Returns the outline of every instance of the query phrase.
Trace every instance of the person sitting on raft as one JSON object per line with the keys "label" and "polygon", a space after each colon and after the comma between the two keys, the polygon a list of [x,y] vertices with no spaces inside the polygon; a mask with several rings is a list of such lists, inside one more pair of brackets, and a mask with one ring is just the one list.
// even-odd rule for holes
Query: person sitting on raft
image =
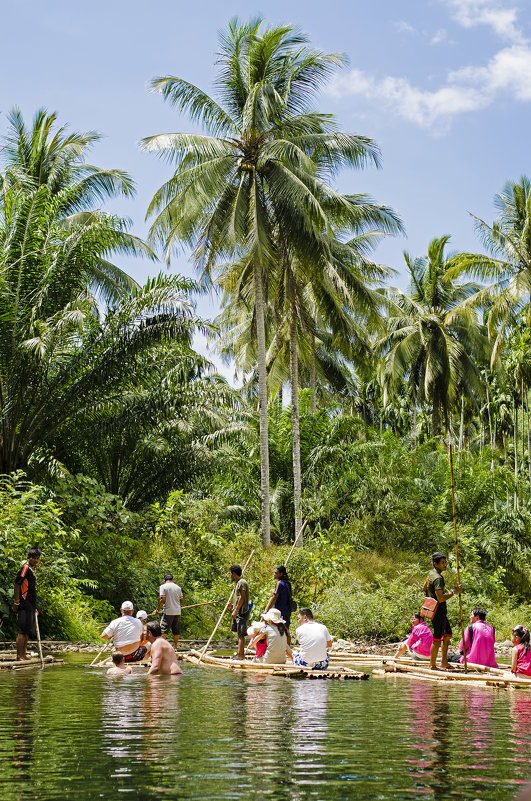
{"label": "person sitting on raft", "polygon": [[285,664],[288,650],[291,655],[287,640],[287,629],[285,621],[282,617],[278,609],[271,609],[261,615],[266,624],[263,630],[263,634],[266,640],[266,650],[262,657],[257,657],[256,661],[269,664]]}
{"label": "person sitting on raft", "polygon": [[101,636],[104,639],[114,638],[115,648],[123,654],[126,663],[140,662],[147,655],[147,646],[141,644],[143,625],[141,621],[133,616],[134,607],[132,601],[124,601],[121,606],[121,617],[114,619],[104,630]]}
{"label": "person sitting on raft", "polygon": [[511,639],[513,644],[511,666],[511,672],[516,675],[519,674],[531,676],[531,654],[530,633],[528,628],[522,625],[517,625],[512,629]]}
{"label": "person sitting on raft", "polygon": [[298,653],[293,652],[293,660],[294,664],[304,667],[308,667],[318,670],[323,670],[327,668],[329,664],[329,656],[326,649],[331,647],[332,643],[331,637],[326,626],[315,621],[314,622],[312,610],[308,608],[301,608],[298,613],[298,621],[299,625],[296,630],[296,635],[300,648]]}
{"label": "person sitting on raft", "polygon": [[264,631],[266,625],[264,621],[254,621],[247,630],[247,636],[251,638],[248,648],[255,647],[256,655],[257,660],[264,656],[267,648],[267,640]]}
{"label": "person sitting on raft", "polygon": [[[485,622],[486,618],[486,612],[483,608],[477,607],[472,610],[470,617],[470,625],[464,630],[464,648],[462,639],[459,644],[460,653],[466,652],[467,662],[490,667],[498,667],[495,657],[494,649],[495,637],[495,631],[493,627]],[[462,665],[464,662],[464,655],[459,659]]]}
{"label": "person sitting on raft", "polygon": [[292,608],[292,587],[286,569],[285,565],[277,565],[274,570],[274,577],[276,581],[276,585],[265,610],[266,613],[273,608],[277,609],[284,620],[287,630],[288,646],[290,642],[289,630]]}
{"label": "person sitting on raft", "polygon": [[426,623],[421,617],[419,612],[414,612],[411,617],[412,630],[408,639],[400,643],[399,647],[394,656],[395,660],[407,652],[408,656],[414,659],[419,659],[426,660],[430,658],[431,646],[433,642],[433,635],[430,629]]}
{"label": "person sitting on raft", "polygon": [[127,674],[132,674],[133,672],[132,668],[124,663],[124,656],[119,650],[114,650],[112,656],[113,666],[107,670],[107,675],[114,676],[119,676]]}

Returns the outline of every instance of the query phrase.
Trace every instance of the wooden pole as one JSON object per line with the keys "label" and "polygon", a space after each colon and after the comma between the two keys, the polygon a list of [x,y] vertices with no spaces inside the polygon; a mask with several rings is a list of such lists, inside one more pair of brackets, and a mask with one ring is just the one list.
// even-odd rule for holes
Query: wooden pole
{"label": "wooden pole", "polygon": [[[459,552],[457,527],[454,483],[453,460],[453,453],[452,442],[450,438],[449,451],[450,472],[451,484],[452,508],[455,546],[457,581],[459,585],[461,583],[460,578]],[[463,646],[464,668],[465,674],[467,671],[467,663],[466,648],[464,634],[463,614],[462,597],[460,592],[459,595],[460,624],[461,628]]]}
{"label": "wooden pole", "polygon": [[208,605],[215,605],[218,603],[216,602],[202,602],[204,603],[189,604],[191,605],[183,606],[182,605],[181,610]]}
{"label": "wooden pole", "polygon": [[103,652],[108,646],[112,641],[112,638],[108,640],[107,641],[92,661],[89,666],[93,666],[99,658]]}
{"label": "wooden pole", "polygon": [[41,663],[41,669],[44,669],[44,662],[40,632],[38,620],[38,613],[39,612],[35,611],[35,622],[38,644],[39,651]]}
{"label": "wooden pole", "polygon": [[[217,630],[222,621],[231,601],[232,595],[233,597],[234,590],[231,590],[229,597],[217,622],[206,644],[200,654],[199,659],[201,661]],[[242,577],[249,564],[255,552],[253,548],[242,570]]]}
{"label": "wooden pole", "polygon": [[305,520],[298,534],[293,543],[287,558],[286,559],[284,563],[284,567],[288,564],[289,560],[298,541],[302,535],[307,525],[308,521],[309,520]]}

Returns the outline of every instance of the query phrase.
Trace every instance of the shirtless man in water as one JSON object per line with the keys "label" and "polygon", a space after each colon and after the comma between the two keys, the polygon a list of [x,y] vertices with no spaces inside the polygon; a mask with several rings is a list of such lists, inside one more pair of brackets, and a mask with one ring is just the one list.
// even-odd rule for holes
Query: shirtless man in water
{"label": "shirtless man in water", "polygon": [[162,633],[160,623],[155,620],[147,624],[147,633],[148,639],[151,644],[151,666],[147,675],[160,674],[182,674],[182,670],[179,667],[174,649],[166,639],[162,637]]}

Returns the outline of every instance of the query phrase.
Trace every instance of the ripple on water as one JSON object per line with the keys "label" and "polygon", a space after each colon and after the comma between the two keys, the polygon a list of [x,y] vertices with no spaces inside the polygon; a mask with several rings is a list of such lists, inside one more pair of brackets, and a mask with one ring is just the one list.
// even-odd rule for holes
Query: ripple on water
{"label": "ripple on water", "polygon": [[518,783],[531,778],[531,696],[522,691],[505,691],[427,683],[394,678],[364,682],[304,682],[264,676],[241,675],[185,666],[185,676],[149,679],[144,674],[112,680],[96,671],[69,667],[0,676],[0,790],[4,801],[30,797],[43,801],[70,798],[83,801],[131,793],[139,800],[166,797],[185,799],[278,799],[342,801],[346,799],[479,798],[483,801],[512,800]]}

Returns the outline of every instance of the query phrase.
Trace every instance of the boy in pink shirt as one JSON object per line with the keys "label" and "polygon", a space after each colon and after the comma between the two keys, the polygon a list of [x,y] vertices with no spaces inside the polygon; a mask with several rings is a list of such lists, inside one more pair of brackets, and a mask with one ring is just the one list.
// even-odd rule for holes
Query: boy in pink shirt
{"label": "boy in pink shirt", "polygon": [[402,642],[393,658],[398,658],[407,651],[409,655],[415,658],[426,659],[430,658],[430,652],[433,639],[433,635],[430,629],[420,616],[419,612],[414,612],[411,618],[412,631],[408,639]]}
{"label": "boy in pink shirt", "polygon": [[[474,608],[470,615],[470,625],[464,630],[464,647],[462,639],[459,645],[461,653],[466,650],[467,663],[482,665],[489,667],[498,667],[495,658],[494,650],[495,636],[495,632],[494,628],[485,622],[486,618],[486,613],[484,609],[480,608]],[[464,663],[464,658],[462,655],[459,662]]]}

